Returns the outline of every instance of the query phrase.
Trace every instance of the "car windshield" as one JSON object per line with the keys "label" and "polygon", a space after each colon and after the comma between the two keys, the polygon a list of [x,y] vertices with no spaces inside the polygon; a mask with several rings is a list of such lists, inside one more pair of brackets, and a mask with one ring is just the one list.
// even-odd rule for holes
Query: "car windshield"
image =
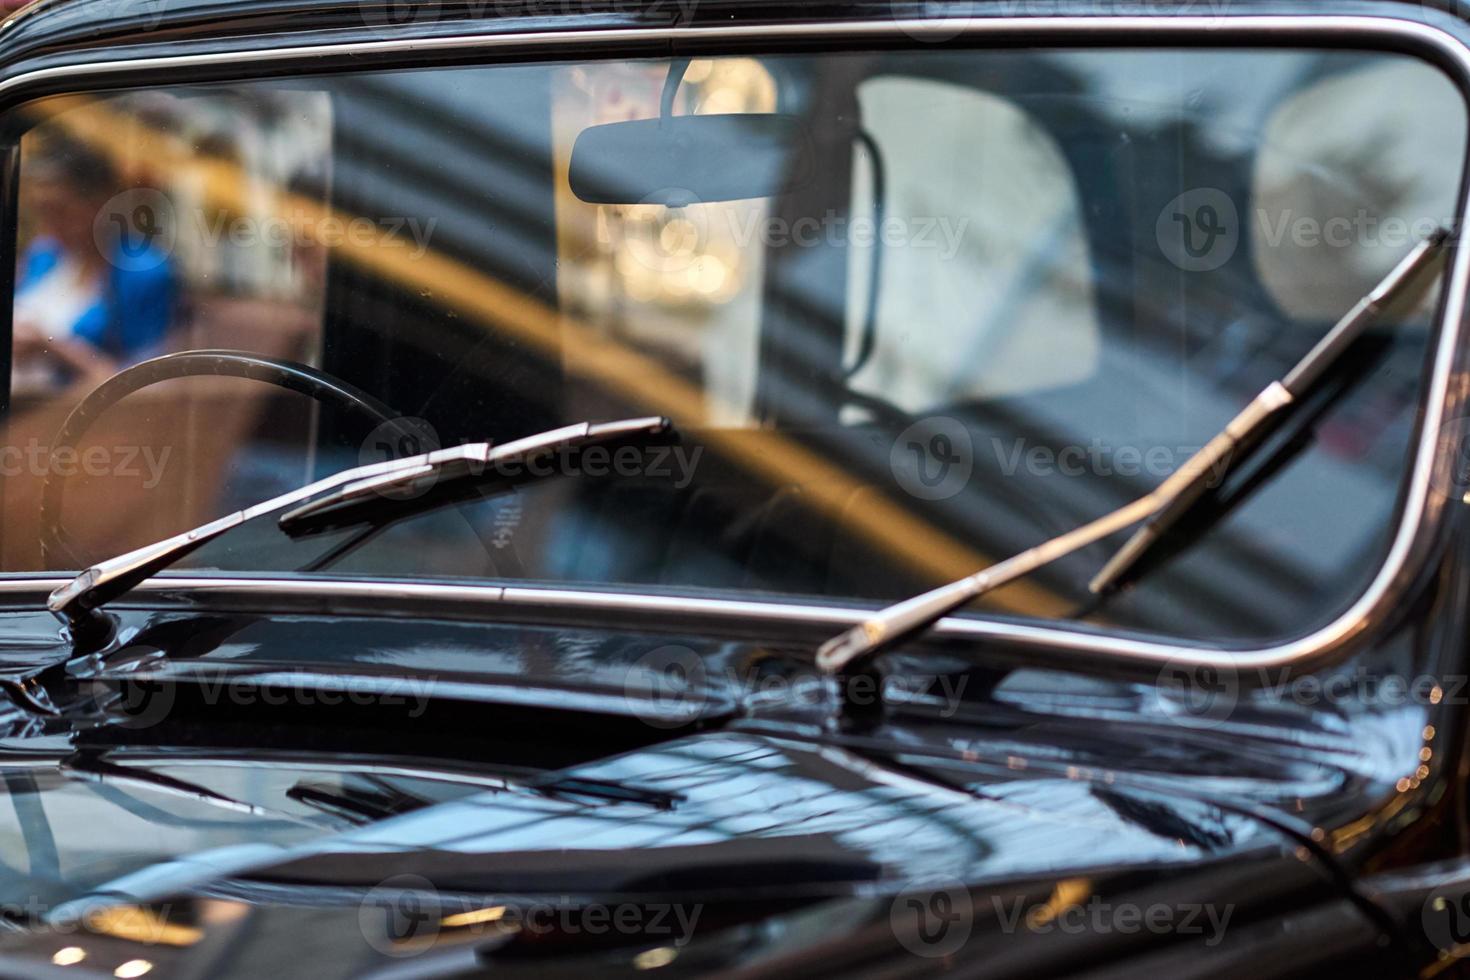
{"label": "car windshield", "polygon": [[[597,446],[540,459],[550,478],[500,483],[397,522],[327,562],[342,536],[287,537],[265,520],[203,546],[174,572],[448,581],[876,607],[969,573],[1111,510],[1158,485],[1436,227],[1455,227],[1467,129],[1465,99],[1440,69],[1406,54],[1291,49],[983,50],[924,46],[908,49],[388,70],[51,96],[12,110],[3,135],[14,147],[14,303],[0,488],[0,571],[13,578],[79,569],[347,468],[484,439],[497,444],[579,422],[668,416],[678,442]],[[1224,643],[1276,642],[1330,621],[1363,591],[1395,535],[1437,331],[1437,291],[1376,321],[1290,451],[1252,475],[1251,493],[1132,587],[1098,600],[1086,583],[1121,540],[1104,541],[982,599],[968,611]],[[283,369],[321,380],[319,386],[274,384]]]}

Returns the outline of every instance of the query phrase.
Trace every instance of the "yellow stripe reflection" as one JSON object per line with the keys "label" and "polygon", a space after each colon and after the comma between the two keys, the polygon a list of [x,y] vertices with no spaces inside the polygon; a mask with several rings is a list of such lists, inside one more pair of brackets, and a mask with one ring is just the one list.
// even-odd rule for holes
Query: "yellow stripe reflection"
{"label": "yellow stripe reflection", "polygon": [[[418,256],[407,240],[380,234],[372,236],[335,236],[329,244],[336,256],[370,273],[526,343],[557,364],[567,345],[580,350],[569,369],[653,413],[678,418],[701,417],[706,406],[703,392],[647,356],[599,336],[594,330],[475,268],[431,249]],[[990,565],[993,561],[917,515],[873,492],[858,506],[851,506],[854,493],[865,486],[840,467],[776,432],[714,429],[702,433],[702,442],[776,487],[799,485],[803,504],[838,521],[844,533],[856,534],[914,572],[943,582]],[[47,99],[45,110],[73,136],[109,155],[125,172],[135,160],[176,173],[186,170],[209,204],[225,213],[249,214],[245,199],[252,183],[236,163],[198,157],[186,141],[109,110],[87,97]],[[1053,592],[1022,582],[987,596],[986,606],[1041,617],[1063,616],[1071,606]],[[282,220],[301,221],[304,228],[343,227],[355,217],[306,196],[279,194]]]}

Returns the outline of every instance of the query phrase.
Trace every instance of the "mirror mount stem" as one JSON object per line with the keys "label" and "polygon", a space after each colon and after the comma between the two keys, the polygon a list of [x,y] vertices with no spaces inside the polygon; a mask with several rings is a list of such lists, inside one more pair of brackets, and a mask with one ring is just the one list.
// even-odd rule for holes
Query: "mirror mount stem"
{"label": "mirror mount stem", "polygon": [[678,58],[671,60],[661,94],[660,107],[660,121],[672,118],[675,97],[690,64],[690,58]]}

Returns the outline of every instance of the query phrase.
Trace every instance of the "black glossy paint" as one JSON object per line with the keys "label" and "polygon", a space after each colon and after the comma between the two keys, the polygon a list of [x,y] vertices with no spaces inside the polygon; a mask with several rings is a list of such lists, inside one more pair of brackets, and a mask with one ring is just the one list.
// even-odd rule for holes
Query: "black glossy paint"
{"label": "black glossy paint", "polygon": [[[15,703],[0,715],[0,767],[11,812],[0,814],[0,910],[21,925],[33,910],[56,921],[0,939],[0,973],[31,976],[74,936],[66,920],[96,898],[152,903],[200,932],[183,947],[95,936],[120,958],[146,954],[161,975],[343,976],[410,967],[422,976],[627,972],[651,945],[563,927],[539,937],[468,928],[418,958],[387,956],[363,898],[396,875],[429,878],[450,914],[495,902],[574,909],[571,922],[598,904],[699,905],[701,923],[662,972],[730,969],[762,974],[906,975],[943,967],[1000,976],[1078,972],[1256,974],[1413,972],[1439,959],[1425,916],[1436,894],[1461,896],[1470,882],[1465,795],[1467,527],[1457,511],[1441,526],[1442,552],[1391,620],[1367,624],[1340,665],[1310,683],[1344,678],[1372,693],[1332,707],[1272,691],[1297,675],[1243,676],[1228,720],[1187,714],[1152,681],[1011,668],[967,672],[956,658],[902,654],[886,664],[893,704],[875,729],[851,733],[831,727],[832,693],[812,674],[810,636],[747,629],[691,635],[666,624],[513,623],[486,609],[483,621],[423,606],[291,613],[158,601],[121,612],[118,639],[101,653],[67,663],[71,648],[34,595],[0,616],[0,681]],[[0,39],[4,71],[169,50],[207,51],[380,35],[387,8],[364,4],[171,2],[158,11],[112,0],[58,1],[18,18]],[[527,6],[500,20],[450,4],[398,33],[892,16],[893,4],[702,4],[561,14]],[[1004,927],[1006,910],[1088,900],[1211,905],[1233,910],[1224,938]],[[906,895],[963,887],[976,914],[969,943],[947,957],[916,956],[892,925]],[[387,766],[443,793],[433,797],[340,799],[318,786],[325,774]],[[635,668],[672,655],[693,666],[691,688],[674,698],[649,696]],[[1340,4],[1341,10],[1446,19],[1418,4]],[[39,816],[60,814],[68,831],[44,830]],[[1382,683],[1390,677],[1410,683],[1407,699]],[[314,671],[331,651],[332,674]]]}
{"label": "black glossy paint", "polygon": [[[64,717],[47,720],[14,710],[0,753],[12,760],[11,802],[35,798],[83,828],[169,824],[155,842],[56,831],[53,845],[66,864],[97,868],[90,888],[45,890],[36,876],[10,880],[0,907],[17,909],[34,896],[63,920],[99,898],[157,902],[176,917],[206,898],[248,906],[247,949],[285,942],[325,944],[340,976],[386,961],[359,924],[359,907],[378,884],[412,874],[433,881],[448,914],[513,897],[523,907],[686,903],[726,924],[678,949],[682,967],[780,966],[763,958],[850,955],[918,971],[936,964],[899,946],[888,919],[895,902],[966,882],[982,910],[965,955],[986,955],[987,972],[1033,974],[1134,955],[1169,938],[1001,929],[996,913],[1055,901],[1216,903],[1235,923],[1215,945],[1195,935],[1190,971],[1227,970],[1257,944],[1301,950],[1302,932],[1321,927],[1335,936],[1312,954],[1361,966],[1427,955],[1343,880],[1347,871],[1405,849],[1394,840],[1451,819],[1443,779],[1426,779],[1411,793],[1391,791],[1400,761],[1392,746],[1428,721],[1451,727],[1443,704],[1406,714],[1365,705],[1357,717],[1326,718],[1308,709],[1251,708],[1218,727],[1190,725],[1169,714],[1150,685],[1016,672],[990,692],[975,674],[940,674],[930,684],[959,694],[958,707],[893,688],[889,718],[875,731],[846,736],[823,728],[831,703],[810,674],[809,655],[781,644],[580,628],[328,617],[195,615],[126,613],[115,649],[47,675]],[[454,798],[397,813],[314,807],[289,793],[321,772],[388,766],[426,780],[456,779]],[[466,947],[495,946],[494,969],[511,960],[539,970],[626,969],[641,948],[560,940],[528,950],[499,949],[499,934],[464,933]],[[626,668],[668,648],[699,658],[704,680],[676,705],[647,701]],[[17,613],[3,622],[36,667],[66,656],[48,619]],[[147,944],[144,953],[160,963],[224,965],[200,943],[196,954]],[[9,948],[48,956],[74,934],[41,930]],[[334,700],[310,671],[328,651],[336,662]],[[824,923],[807,948],[785,936],[797,919]],[[127,709],[99,713],[95,697],[118,688],[132,695]],[[255,772],[255,796],[237,795],[239,766]],[[240,975],[255,975],[255,961],[234,959]],[[358,705],[357,693],[400,695]],[[775,698],[771,676],[794,681]],[[1398,826],[1438,794],[1440,804]]]}

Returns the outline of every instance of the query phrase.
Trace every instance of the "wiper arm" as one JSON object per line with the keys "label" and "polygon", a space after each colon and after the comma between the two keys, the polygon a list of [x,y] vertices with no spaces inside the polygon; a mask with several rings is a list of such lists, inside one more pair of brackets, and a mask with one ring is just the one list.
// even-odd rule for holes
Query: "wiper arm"
{"label": "wiper arm", "polygon": [[848,671],[896,644],[925,631],[950,612],[983,595],[1141,521],[1148,520],[1088,584],[1093,593],[1109,588],[1215,484],[1241,463],[1291,407],[1316,388],[1343,359],[1345,353],[1386,306],[1424,282],[1419,279],[1450,238],[1443,228],[1420,243],[1339,321],[1286,375],[1270,383],[1231,421],[1154,490],[1123,507],[964,578],[880,610],[865,621],[825,642],[816,652],[817,667],[830,674]]}
{"label": "wiper arm", "polygon": [[377,521],[379,508],[386,508],[390,517],[413,512],[428,503],[437,503],[458,485],[524,481],[537,477],[526,468],[533,458],[562,449],[626,439],[643,441],[670,431],[671,425],[666,418],[648,417],[593,424],[581,423],[542,433],[494,447],[487,443],[470,444],[441,450],[399,461],[399,466],[387,472],[369,474],[355,478],[330,493],[285,512],[278,520],[280,528],[292,538]]}
{"label": "wiper arm", "polygon": [[[647,417],[604,423],[578,423],[496,446],[486,441],[348,469],[177,535],[96,564],[48,596],[47,607],[76,631],[95,627],[95,610],[225,533],[256,518],[310,500],[320,494],[343,488],[320,501],[325,512],[371,498],[382,500],[381,492],[412,485],[432,476],[446,480],[479,479],[491,480],[548,452],[612,439],[653,437],[672,430],[667,418]],[[283,516],[283,526],[309,527],[313,516],[322,514],[311,504]],[[284,520],[294,514],[294,522]]]}

